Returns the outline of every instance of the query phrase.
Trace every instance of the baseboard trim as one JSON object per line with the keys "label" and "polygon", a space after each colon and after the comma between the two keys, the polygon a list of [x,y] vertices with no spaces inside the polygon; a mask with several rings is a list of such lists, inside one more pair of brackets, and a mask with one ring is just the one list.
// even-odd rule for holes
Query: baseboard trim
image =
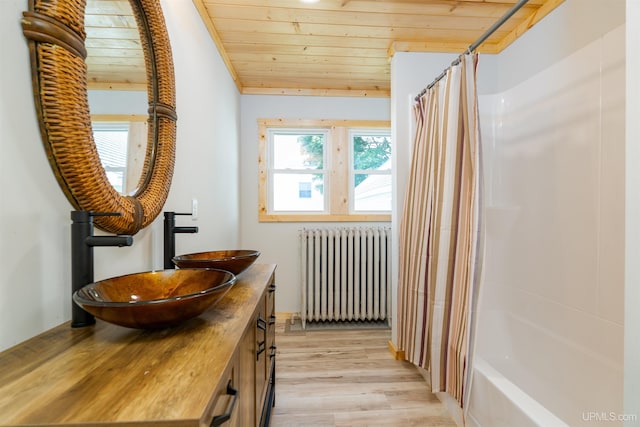
{"label": "baseboard trim", "polygon": [[297,312],[276,312],[276,319],[289,319],[291,323],[292,324],[293,324],[296,317],[300,319],[300,314]]}
{"label": "baseboard trim", "polygon": [[388,341],[388,348],[395,360],[405,360],[405,354],[404,350],[399,350],[392,341]]}

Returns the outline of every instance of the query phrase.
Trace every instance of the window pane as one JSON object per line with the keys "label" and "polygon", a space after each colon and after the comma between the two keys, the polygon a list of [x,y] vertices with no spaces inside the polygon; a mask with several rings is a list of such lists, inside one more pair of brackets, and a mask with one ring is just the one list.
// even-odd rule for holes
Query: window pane
{"label": "window pane", "polygon": [[391,174],[375,174],[371,175],[361,174],[354,174],[354,211],[390,211],[392,206],[391,201]]}
{"label": "window pane", "polygon": [[113,186],[116,191],[122,194],[124,186],[124,171],[120,170],[106,170],[106,174],[109,182]]}
{"label": "window pane", "polygon": [[124,192],[125,180],[125,176],[127,165],[127,157],[129,130],[128,124],[118,123],[93,123],[93,134],[97,150],[108,179],[112,186],[120,193]]}
{"label": "window pane", "polygon": [[324,150],[325,138],[323,134],[307,134],[273,133],[273,169],[322,169],[324,161]]}
{"label": "window pane", "polygon": [[274,173],[273,178],[273,211],[324,211],[324,182],[322,174],[296,174]]}
{"label": "window pane", "polygon": [[391,170],[391,137],[387,134],[381,134],[377,135],[368,133],[364,134],[353,134],[352,138],[353,146],[353,166],[354,170]]}
{"label": "window pane", "polygon": [[128,128],[124,129],[118,129],[102,130],[98,129],[94,131],[94,140],[102,163],[105,168],[112,167],[126,167],[127,157]]}

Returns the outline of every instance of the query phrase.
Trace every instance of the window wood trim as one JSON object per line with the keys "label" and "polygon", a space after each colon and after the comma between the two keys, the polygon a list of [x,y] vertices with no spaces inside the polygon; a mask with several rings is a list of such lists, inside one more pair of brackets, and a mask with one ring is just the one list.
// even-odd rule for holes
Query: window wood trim
{"label": "window wood trim", "polygon": [[133,114],[94,114],[90,116],[92,121],[99,122],[147,122],[149,115]]}
{"label": "window wood trim", "polygon": [[[349,214],[349,158],[348,135],[349,129],[368,129],[383,128],[388,130],[391,126],[390,121],[358,120],[323,120],[301,119],[258,119],[258,222],[386,222],[391,221],[391,214]],[[274,214],[268,213],[268,188],[267,184],[268,168],[267,154],[268,150],[268,128],[330,129],[332,155],[330,175],[331,187],[329,205],[329,213],[325,214],[312,213]]]}

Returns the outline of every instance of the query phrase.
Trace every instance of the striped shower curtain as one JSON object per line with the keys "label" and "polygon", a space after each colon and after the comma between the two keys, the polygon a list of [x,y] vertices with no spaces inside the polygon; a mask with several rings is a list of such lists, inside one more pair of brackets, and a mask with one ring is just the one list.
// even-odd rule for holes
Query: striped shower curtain
{"label": "striped shower curtain", "polygon": [[448,392],[463,408],[469,379],[469,354],[475,291],[479,277],[481,265],[480,203],[481,199],[480,141],[477,106],[476,81],[477,54],[464,55],[459,65],[449,68],[446,76],[424,94],[414,106],[416,129],[409,180],[400,228],[398,299],[398,349],[403,351],[407,360],[429,371],[433,392]]}

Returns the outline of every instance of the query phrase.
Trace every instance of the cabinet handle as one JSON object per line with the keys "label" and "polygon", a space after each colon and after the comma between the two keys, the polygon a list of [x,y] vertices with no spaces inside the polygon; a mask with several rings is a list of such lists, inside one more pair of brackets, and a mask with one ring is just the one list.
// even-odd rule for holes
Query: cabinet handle
{"label": "cabinet handle", "polygon": [[258,361],[261,354],[266,350],[265,343],[266,342],[262,341],[257,343],[258,345],[258,349],[256,352],[256,361]]}
{"label": "cabinet handle", "polygon": [[230,420],[231,417],[238,398],[238,390],[233,388],[230,380],[227,386],[227,394],[233,397],[231,401],[227,412],[221,415],[214,416],[210,425],[210,427],[217,427]]}
{"label": "cabinet handle", "polygon": [[274,325],[276,322],[276,318],[275,314],[271,314],[270,316],[269,325]]}
{"label": "cabinet handle", "polygon": [[270,356],[270,358],[274,358],[276,356],[276,352],[277,348],[275,345],[273,345],[269,348],[271,349]]}
{"label": "cabinet handle", "polygon": [[276,290],[276,286],[275,284],[271,284],[268,289],[268,292],[271,293],[275,292]]}
{"label": "cabinet handle", "polygon": [[257,320],[257,328],[266,332],[267,322],[264,318],[260,317]]}
{"label": "cabinet handle", "polygon": [[258,349],[256,351],[256,361],[259,360],[260,354],[262,354],[266,349],[267,322],[265,319],[260,316],[257,320],[257,328],[263,331],[263,340],[257,342]]}

